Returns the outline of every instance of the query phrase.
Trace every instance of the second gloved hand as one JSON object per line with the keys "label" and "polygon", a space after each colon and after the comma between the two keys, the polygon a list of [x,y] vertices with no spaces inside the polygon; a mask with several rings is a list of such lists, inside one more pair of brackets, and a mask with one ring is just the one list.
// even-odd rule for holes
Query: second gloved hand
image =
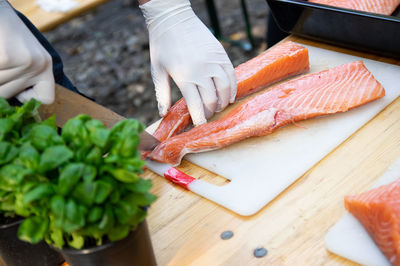
{"label": "second gloved hand", "polygon": [[0,0],[0,97],[9,98],[16,95],[20,101],[25,101],[34,98],[45,104],[51,104],[54,100],[54,78],[52,68],[52,59],[48,53],[20,19],[8,3],[4,0]]}
{"label": "second gloved hand", "polygon": [[236,94],[236,79],[233,66],[222,46],[203,23],[199,19],[193,11],[188,0],[152,0],[140,6],[145,17],[149,32],[152,77],[155,86],[160,115],[164,117],[171,105],[171,96],[169,79],[171,76],[179,88],[187,105],[194,124],[198,125],[203,123],[216,112],[223,110],[228,104],[234,102]]}

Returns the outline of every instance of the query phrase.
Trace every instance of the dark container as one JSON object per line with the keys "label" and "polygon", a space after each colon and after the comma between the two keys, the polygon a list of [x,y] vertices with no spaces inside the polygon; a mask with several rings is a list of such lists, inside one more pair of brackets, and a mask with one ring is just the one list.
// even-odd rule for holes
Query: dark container
{"label": "dark container", "polygon": [[32,244],[19,240],[17,237],[18,226],[22,223],[23,219],[7,224],[0,224],[0,266],[2,261],[8,266],[38,265],[49,266],[54,266],[62,264],[64,260],[60,254],[51,248],[43,241],[37,244]]}
{"label": "dark container", "polygon": [[382,15],[359,11],[310,3],[306,1],[296,0],[267,0],[275,20],[279,26],[283,31],[314,40],[320,41],[360,51],[368,52],[390,57],[400,58],[400,23],[399,12],[399,7],[392,16]]}
{"label": "dark container", "polygon": [[108,243],[101,246],[80,250],[67,248],[60,250],[60,252],[70,266],[129,266],[135,265],[142,266],[151,266],[156,265],[156,262],[146,222],[145,221],[138,225],[136,230],[131,232],[127,237],[119,241]]}

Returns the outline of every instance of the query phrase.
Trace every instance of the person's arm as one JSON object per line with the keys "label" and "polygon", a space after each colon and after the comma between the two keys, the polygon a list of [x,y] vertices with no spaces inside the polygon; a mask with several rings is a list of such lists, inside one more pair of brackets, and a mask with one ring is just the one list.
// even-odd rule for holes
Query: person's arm
{"label": "person's arm", "polygon": [[233,103],[236,95],[236,79],[233,66],[221,44],[216,39],[208,29],[193,12],[189,0],[139,0],[140,6],[146,21],[149,32],[152,77],[154,82],[160,115],[164,117],[171,105],[170,82],[171,76],[181,91],[187,105],[194,124],[198,125],[203,123],[216,112],[223,110],[229,103]]}
{"label": "person's arm", "polygon": [[0,0],[0,97],[10,98],[15,95],[21,101],[25,101],[31,98],[35,98],[46,104],[54,102],[54,79],[52,69],[52,61],[50,56],[47,52],[19,18],[8,2],[4,0]]}

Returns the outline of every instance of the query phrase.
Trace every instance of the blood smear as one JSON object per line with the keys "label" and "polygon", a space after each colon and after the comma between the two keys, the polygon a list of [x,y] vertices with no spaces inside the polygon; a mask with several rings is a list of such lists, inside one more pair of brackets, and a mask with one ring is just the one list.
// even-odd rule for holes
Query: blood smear
{"label": "blood smear", "polygon": [[36,3],[39,7],[47,12],[66,12],[76,7],[78,4],[76,1],[72,0],[37,0]]}

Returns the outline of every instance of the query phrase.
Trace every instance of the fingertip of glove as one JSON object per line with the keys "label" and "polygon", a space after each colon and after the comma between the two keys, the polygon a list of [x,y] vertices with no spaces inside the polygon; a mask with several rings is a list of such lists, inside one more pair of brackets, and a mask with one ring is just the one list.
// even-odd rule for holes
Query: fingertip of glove
{"label": "fingertip of glove", "polygon": [[192,118],[194,126],[197,126],[207,123],[207,121],[205,117],[201,118],[194,119]]}
{"label": "fingertip of glove", "polygon": [[159,114],[162,118],[163,117],[168,113],[168,108],[166,106],[159,104],[158,105]]}

